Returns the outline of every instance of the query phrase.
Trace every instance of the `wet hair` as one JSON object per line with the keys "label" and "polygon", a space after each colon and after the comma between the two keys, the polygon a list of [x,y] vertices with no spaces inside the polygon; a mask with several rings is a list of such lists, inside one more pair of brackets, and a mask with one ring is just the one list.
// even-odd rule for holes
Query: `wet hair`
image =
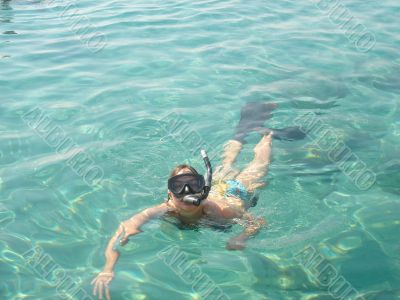
{"label": "wet hair", "polygon": [[190,173],[195,174],[197,175],[198,173],[192,166],[185,164],[180,164],[173,169],[170,174],[170,178],[176,176],[181,170],[185,169],[189,169],[190,171]]}

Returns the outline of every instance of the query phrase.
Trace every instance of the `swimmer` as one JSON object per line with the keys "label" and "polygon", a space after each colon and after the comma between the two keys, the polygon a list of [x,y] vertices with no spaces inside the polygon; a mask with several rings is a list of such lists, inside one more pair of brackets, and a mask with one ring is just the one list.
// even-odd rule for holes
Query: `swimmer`
{"label": "swimmer", "polygon": [[[258,232],[267,223],[263,218],[255,217],[248,212],[248,208],[256,205],[256,198],[252,197],[255,191],[266,184],[262,180],[267,173],[271,158],[271,147],[273,131],[262,126],[265,120],[271,117],[271,112],[277,105],[266,103],[249,103],[242,108],[240,121],[237,127],[234,139],[230,140],[225,144],[222,159],[222,164],[217,168],[216,173],[212,175],[212,169],[206,153],[202,150],[202,154],[208,173],[203,177],[193,167],[183,164],[174,168],[168,181],[168,188],[167,199],[163,203],[146,209],[137,214],[133,215],[129,220],[123,221],[107,245],[105,253],[106,261],[104,268],[92,281],[94,295],[102,299],[104,293],[107,300],[111,299],[109,285],[114,276],[114,268],[120,255],[115,245],[124,245],[128,242],[128,238],[140,233],[143,225],[151,219],[163,216],[170,216],[187,225],[193,225],[205,219],[215,223],[240,223],[245,229],[237,236],[230,238],[225,245],[228,250],[240,250],[245,248],[247,240]],[[232,168],[242,148],[248,134],[255,131],[259,132],[263,136],[254,149],[254,159],[240,172]],[[288,130],[278,130],[281,139],[285,139],[285,133],[289,140],[298,133],[292,128]]]}

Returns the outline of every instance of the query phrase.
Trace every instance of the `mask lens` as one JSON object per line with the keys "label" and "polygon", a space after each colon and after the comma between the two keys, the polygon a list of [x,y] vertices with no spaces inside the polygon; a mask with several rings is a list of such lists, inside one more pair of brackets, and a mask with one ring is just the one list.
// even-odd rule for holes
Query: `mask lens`
{"label": "mask lens", "polygon": [[178,178],[172,182],[171,190],[174,194],[175,193],[179,194],[183,192],[185,184],[185,181],[181,179]]}
{"label": "mask lens", "polygon": [[200,180],[203,178],[200,176],[199,177],[195,177],[188,180],[187,183],[189,186],[193,191],[195,193],[201,192],[204,186],[205,185],[201,183],[204,181]]}
{"label": "mask lens", "polygon": [[204,186],[204,179],[201,175],[189,174],[183,174],[172,177],[168,181],[168,188],[175,194],[181,194],[184,192],[185,186],[188,186],[190,190],[194,193],[196,193],[201,192]]}

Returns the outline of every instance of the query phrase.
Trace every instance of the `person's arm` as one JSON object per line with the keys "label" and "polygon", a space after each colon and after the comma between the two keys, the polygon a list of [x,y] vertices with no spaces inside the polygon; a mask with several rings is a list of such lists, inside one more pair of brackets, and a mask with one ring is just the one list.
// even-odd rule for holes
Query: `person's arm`
{"label": "person's arm", "polygon": [[162,204],[146,209],[139,213],[133,216],[129,219],[123,222],[122,222],[121,226],[124,231],[124,236],[122,237],[120,242],[123,247],[128,241],[129,236],[139,234],[141,231],[140,227],[147,222],[153,218],[158,217],[167,212],[168,208],[166,204],[162,202]]}
{"label": "person's arm", "polygon": [[[109,288],[109,284],[113,278],[114,275],[113,270],[118,260],[120,254],[119,253],[115,246],[119,243],[123,246],[128,242],[129,236],[135,235],[141,232],[140,227],[151,219],[161,215],[167,211],[167,207],[165,203],[146,209],[127,220],[121,223],[118,229],[110,240],[105,251],[106,262],[103,269],[92,282],[93,286],[93,294],[95,297],[98,293],[100,299],[103,299],[103,292],[104,292],[107,300],[111,300]],[[117,240],[122,234],[122,237],[120,241]]]}
{"label": "person's arm", "polygon": [[237,236],[231,238],[228,242],[226,246],[227,249],[232,250],[239,250],[244,249],[246,245],[246,241],[251,237],[255,235],[266,223],[265,219],[263,218],[256,218],[252,215],[247,212],[243,214],[243,215],[239,220],[244,222],[244,230]]}

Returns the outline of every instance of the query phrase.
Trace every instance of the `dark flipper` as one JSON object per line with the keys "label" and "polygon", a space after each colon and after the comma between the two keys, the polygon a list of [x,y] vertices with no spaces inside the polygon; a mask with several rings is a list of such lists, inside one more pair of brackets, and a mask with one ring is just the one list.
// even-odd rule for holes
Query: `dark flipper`
{"label": "dark flipper", "polygon": [[264,128],[264,124],[266,120],[272,118],[272,111],[278,106],[274,103],[248,102],[241,110],[241,118],[239,123],[236,128],[236,131],[234,139],[243,143],[248,134],[255,131],[259,131]]}
{"label": "dark flipper", "polygon": [[282,129],[272,129],[264,127],[264,122],[272,117],[272,112],[277,106],[275,103],[249,102],[241,109],[241,118],[239,123],[236,128],[234,139],[242,143],[245,143],[245,139],[250,133],[254,132],[258,132],[261,134],[266,134],[272,130],[274,133],[273,138],[281,140],[299,140],[305,138],[305,133],[300,130],[299,127],[289,127]]}

